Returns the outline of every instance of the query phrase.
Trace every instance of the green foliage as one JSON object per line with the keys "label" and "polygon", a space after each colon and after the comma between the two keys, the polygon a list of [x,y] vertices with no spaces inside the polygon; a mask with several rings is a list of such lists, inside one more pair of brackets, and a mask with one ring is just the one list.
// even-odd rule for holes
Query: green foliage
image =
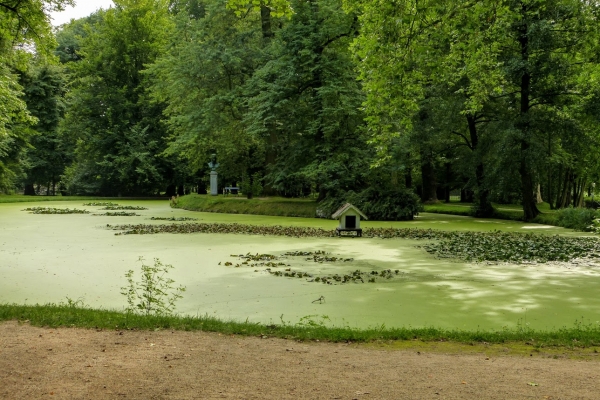
{"label": "green foliage", "polygon": [[68,208],[64,209],[49,207],[31,207],[23,210],[23,211],[27,211],[33,214],[86,214],[91,213],[87,210],[73,209]]}
{"label": "green foliage", "polygon": [[[71,90],[69,94],[67,112],[61,126],[67,137],[75,144],[75,162],[66,171],[65,178],[70,193],[99,193],[113,195],[123,194],[144,195],[154,194],[166,186],[167,176],[171,171],[168,162],[159,156],[165,148],[165,133],[159,121],[163,110],[162,104],[151,104],[146,91],[149,84],[142,71],[159,56],[167,42],[172,25],[166,2],[150,0],[120,1],[116,7],[98,12],[96,21],[88,20],[85,28],[86,36],[78,40],[80,61],[67,64],[72,77]],[[65,30],[80,30],[79,24],[65,26]]]}
{"label": "green foliage", "polygon": [[179,198],[175,207],[193,211],[241,214],[248,214],[298,217],[313,218],[316,214],[317,203],[313,200],[299,199],[287,199],[275,197],[256,199],[245,199],[234,196],[187,195]]}
{"label": "green foliage", "polygon": [[260,16],[252,13],[240,20],[234,13],[226,8],[224,0],[205,1],[205,15],[201,18],[192,17],[184,8],[174,18],[174,33],[166,50],[148,69],[147,76],[152,83],[151,94],[154,102],[165,104],[164,123],[170,134],[169,142],[165,154],[184,164],[184,170],[194,174],[205,175],[209,173],[207,166],[213,149],[218,155],[219,177],[222,181],[240,181],[244,173],[251,175],[257,171],[248,171],[249,167],[262,168],[264,161],[264,153],[259,138],[249,135],[242,121],[246,110],[245,85],[260,63],[264,53],[260,27]]}
{"label": "green foliage", "polygon": [[266,143],[268,154],[276,160],[268,160],[271,165],[265,180],[281,193],[302,193],[305,186],[323,194],[332,191],[345,191],[357,189],[364,180],[372,156],[366,143],[361,104],[364,99],[348,47],[356,31],[354,16],[340,12],[340,2],[336,0],[322,0],[314,2],[294,1],[290,2],[295,12],[276,34],[269,51],[270,60],[255,72],[246,85],[248,97],[248,111],[244,119],[250,133],[263,139]]}
{"label": "green foliage", "polygon": [[[485,262],[511,262],[515,263],[528,262],[569,261],[576,258],[589,257],[596,258],[600,257],[600,241],[594,237],[568,237],[531,234],[497,232],[452,232],[420,229],[366,228],[363,232],[363,237],[371,237],[384,239],[397,238],[435,241],[423,246],[426,251],[438,257],[460,259],[466,261]],[[185,223],[183,224],[155,225],[140,224],[136,225],[107,225],[108,229],[123,231],[115,235],[140,234],[175,233],[181,234],[196,233],[243,234],[300,237],[336,237],[336,231],[317,228],[273,226],[256,226],[240,224],[202,223]]]}
{"label": "green foliage", "polygon": [[594,209],[582,208],[576,208],[570,207],[556,211],[556,224],[559,226],[580,231],[593,231],[594,220],[599,217],[597,213]]}
{"label": "green foliage", "polygon": [[62,67],[50,65],[31,65],[21,78],[22,84],[24,88],[25,100],[32,115],[37,118],[37,123],[32,127],[37,133],[30,141],[32,147],[27,149],[25,163],[26,176],[22,183],[26,186],[25,194],[36,194],[33,189],[35,184],[47,186],[47,194],[55,194],[57,186],[66,167],[71,161],[74,144],[65,138],[58,129],[59,123],[63,116],[65,107],[64,100],[66,81],[65,71]]}
{"label": "green foliage", "polygon": [[249,189],[253,196],[259,197],[262,193],[263,192],[262,179],[259,172],[258,172],[252,175],[252,182],[250,185]]}
{"label": "green foliage", "polygon": [[[533,194],[538,183],[546,184],[550,197],[557,196],[557,190],[577,194],[576,179],[586,179],[589,165],[595,163],[598,140],[597,106],[588,102],[598,94],[596,45],[599,35],[596,4],[573,0],[529,1],[430,1],[401,0],[397,1],[345,1],[347,9],[358,12],[362,29],[352,47],[366,92],[366,110],[368,126],[382,162],[389,160],[398,141],[408,138],[413,145],[408,151],[419,151],[422,166],[435,167],[438,162],[452,160],[451,167],[457,166],[480,202],[476,211],[479,216],[492,214],[487,198],[491,191],[503,192],[508,187],[515,188],[524,207],[524,218],[529,221],[538,214]],[[571,185],[570,189],[561,188],[562,178]],[[423,183],[434,182],[431,176],[423,176]]]}
{"label": "green foliage", "polygon": [[24,167],[26,163],[25,151],[29,146],[33,131],[29,128],[37,122],[27,109],[23,96],[23,88],[18,82],[18,73],[27,69],[27,65],[33,57],[32,50],[43,65],[46,61],[47,56],[55,44],[51,26],[47,15],[48,11],[62,9],[65,5],[73,4],[73,0],[29,0],[15,1],[11,0],[0,3],[0,164],[0,192],[10,192],[22,177]]}
{"label": "green foliage", "polygon": [[95,214],[93,215],[98,216],[125,217],[136,216],[140,216],[140,215],[134,212],[118,211],[116,212],[108,212],[99,214]]}
{"label": "green foliage", "polygon": [[114,204],[108,204],[102,208],[100,209],[103,210],[113,210],[111,211],[118,210],[148,210],[148,208],[140,206],[125,206]]}
{"label": "green foliage", "polygon": [[555,236],[498,232],[487,233],[475,232],[464,232],[451,235],[434,244],[423,246],[428,252],[442,258],[457,258],[467,261],[514,262],[512,263],[529,262],[568,261],[576,258],[585,257],[600,258],[600,242],[595,238],[588,237],[574,238]]}
{"label": "green foliage", "polygon": [[140,257],[139,260],[141,264],[140,271],[141,276],[140,281],[134,281],[134,270],[129,270],[126,275],[128,285],[121,288],[121,294],[126,296],[128,306],[126,309],[128,313],[138,313],[146,315],[171,315],[175,308],[175,302],[182,297],[181,293],[185,291],[185,287],[181,286],[173,288],[174,281],[166,276],[170,270],[174,268],[172,265],[163,264],[158,258],[154,258],[154,265],[145,265],[143,257]]}
{"label": "green foliage", "polygon": [[346,203],[350,203],[359,208],[370,220],[389,221],[411,220],[424,208],[418,197],[410,190],[402,188],[381,188],[372,186],[358,193],[350,192],[336,196],[331,196],[324,201],[319,203],[319,214],[323,217],[328,218],[340,207]]}
{"label": "green foliage", "polygon": [[288,0],[251,0],[253,1],[245,0],[227,0],[227,7],[234,10],[235,14],[239,17],[247,13],[248,9],[252,9],[256,12],[261,12],[261,8],[268,8],[272,17],[282,17],[286,16],[289,17],[294,12]]}

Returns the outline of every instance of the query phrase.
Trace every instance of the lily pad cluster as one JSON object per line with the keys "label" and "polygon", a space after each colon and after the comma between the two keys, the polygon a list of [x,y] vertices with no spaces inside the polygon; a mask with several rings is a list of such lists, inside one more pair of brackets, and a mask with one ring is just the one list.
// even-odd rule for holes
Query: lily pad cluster
{"label": "lily pad cluster", "polygon": [[186,223],[182,224],[169,224],[153,225],[149,224],[123,225],[110,226],[109,229],[123,231],[115,235],[142,234],[175,233],[181,234],[194,233],[243,234],[300,237],[335,237],[335,230],[330,231],[319,228],[299,227],[269,226],[260,226],[240,224],[212,223]]}
{"label": "lily pad cluster", "polygon": [[[339,257],[330,257],[328,252],[320,251],[312,252],[300,251],[286,252],[280,256],[269,254],[254,254],[236,255],[232,254],[231,257],[241,258],[244,261],[235,263],[228,261],[222,265],[238,268],[246,266],[253,268],[262,267],[266,267],[265,271],[274,276],[293,278],[306,278],[308,282],[328,284],[365,283],[375,283],[379,278],[390,279],[400,274],[405,275],[398,270],[393,271],[389,269],[380,271],[372,271],[368,272],[357,270],[344,274],[331,274],[319,275],[303,271],[293,270],[288,263],[279,261],[282,259],[289,259],[289,257],[303,257],[312,256],[304,259],[307,261],[324,262],[316,260],[327,258],[331,262],[344,262],[353,261],[353,259],[346,259]],[[284,270],[278,269],[280,267],[289,267]]]}
{"label": "lily pad cluster", "polygon": [[23,210],[23,211],[27,211],[33,214],[89,214],[90,212],[86,210],[74,209],[70,209],[68,208],[64,209],[60,208],[44,207],[31,207]]}
{"label": "lily pad cluster", "polygon": [[197,218],[183,217],[151,217],[150,220],[165,221],[179,222],[188,221],[194,221],[198,220]]}
{"label": "lily pad cluster", "polygon": [[455,258],[469,261],[514,262],[512,263],[531,262],[568,261],[580,257],[600,258],[600,241],[593,237],[569,237],[504,232],[466,232],[456,233],[439,241],[422,246],[426,251],[440,258]]}
{"label": "lily pad cluster", "polygon": [[139,206],[126,206],[115,204],[113,205],[109,205],[101,209],[102,210],[114,211],[117,210],[148,210],[148,208]]}
{"label": "lily pad cluster", "polygon": [[[593,258],[600,257],[600,240],[595,237],[566,237],[527,233],[495,232],[455,232],[429,229],[409,228],[368,228],[363,231],[363,237],[384,239],[397,238],[430,241],[423,248],[429,253],[441,258],[450,258],[481,262],[511,262],[516,263],[529,262],[568,261],[577,258],[589,257]],[[183,224],[172,224],[150,225],[149,224],[108,226],[109,229],[121,231],[115,235],[171,233],[211,233],[265,235],[278,236],[327,238],[336,236],[335,231],[306,227],[261,226],[238,224],[210,223],[185,223]]]}
{"label": "lily pad cluster", "polygon": [[333,285],[338,284],[357,283],[376,283],[382,278],[388,280],[400,276],[404,277],[405,273],[401,273],[398,269],[393,271],[389,269],[380,271],[372,271],[368,272],[357,270],[344,274],[332,274],[317,276],[306,272],[298,271],[294,271],[289,268],[284,271],[273,271],[268,268],[267,272],[274,276],[296,278],[310,278],[306,281],[311,282]]}
{"label": "lily pad cluster", "polygon": [[[282,262],[275,262],[280,258],[274,255],[268,254],[249,254],[235,255],[230,256],[242,259],[243,261],[234,265],[237,268],[244,266],[255,267],[271,267],[275,268],[277,267],[290,266]],[[227,266],[231,266],[234,264],[231,262],[225,262],[224,265]]]}
{"label": "lily pad cluster", "polygon": [[104,207],[111,206],[116,206],[117,204],[110,202],[88,202],[90,203],[85,203],[82,205],[87,206],[100,206]]}
{"label": "lily pad cluster", "polygon": [[96,216],[114,216],[118,217],[129,216],[140,216],[140,215],[134,212],[121,211],[111,212],[110,211],[105,213],[99,214],[93,214]]}

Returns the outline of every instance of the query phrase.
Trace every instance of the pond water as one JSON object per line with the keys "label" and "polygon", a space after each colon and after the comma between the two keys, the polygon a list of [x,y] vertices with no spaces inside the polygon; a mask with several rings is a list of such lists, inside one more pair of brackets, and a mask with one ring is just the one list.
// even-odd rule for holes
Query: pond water
{"label": "pond water", "polygon": [[[98,207],[83,207],[82,202],[0,203],[0,301],[31,304],[81,299],[91,307],[122,309],[126,302],[119,289],[126,284],[124,276],[127,270],[139,268],[138,257],[143,256],[149,264],[154,257],[175,267],[169,276],[188,289],[176,307],[180,313],[268,323],[295,322],[306,316],[327,316],[331,324],[358,327],[387,326],[437,327],[468,329],[495,329],[525,325],[540,329],[571,327],[576,319],[594,323],[600,320],[600,268],[574,264],[494,265],[456,262],[435,259],[417,246],[424,242],[397,239],[391,240],[360,238],[299,238],[211,234],[172,234],[115,236],[114,231],[106,230],[106,224],[139,223],[164,223],[160,221],[149,221],[150,217],[195,217],[204,222],[229,222],[317,226],[334,229],[336,221],[273,217],[198,213],[171,209],[166,201],[119,201],[124,205],[142,205],[149,208],[138,217],[116,217],[85,215],[34,215],[21,211],[28,206],[83,208],[96,211]],[[274,277],[261,268],[225,266],[225,262],[240,263],[231,254],[264,253],[279,255],[291,251],[320,251],[344,258],[354,258],[351,262],[308,262],[301,257],[283,261],[293,263],[293,268],[315,274],[326,273],[345,274],[357,269],[367,271],[388,269],[400,271],[394,278],[375,283],[332,285],[310,282],[306,279]],[[365,222],[365,226],[414,226],[447,229],[542,231],[546,233],[575,234],[559,228],[531,229],[539,226],[508,221],[481,221],[464,217],[424,214],[416,222],[392,223]],[[312,303],[321,296],[325,297],[325,303]]]}

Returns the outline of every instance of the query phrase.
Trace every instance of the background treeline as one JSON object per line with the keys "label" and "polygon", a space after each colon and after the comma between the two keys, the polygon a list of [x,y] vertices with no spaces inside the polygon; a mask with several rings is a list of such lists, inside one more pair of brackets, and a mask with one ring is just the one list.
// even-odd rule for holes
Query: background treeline
{"label": "background treeline", "polygon": [[316,196],[325,214],[347,199],[363,205],[370,216],[388,219],[411,218],[422,202],[448,200],[451,192],[460,193],[462,200],[473,202],[476,216],[493,216],[492,202],[522,203],[526,220],[533,220],[539,212],[536,204],[543,199],[554,208],[583,205],[599,175],[599,5],[584,0],[448,0],[353,1],[333,0],[276,0],[247,3],[242,0],[115,0],[115,7],[62,26],[53,34],[44,13],[69,2],[61,0],[0,0],[0,191],[22,190],[27,194],[93,194],[107,196],[145,196],[207,190],[210,154],[217,153],[221,185],[241,185],[246,195]]}

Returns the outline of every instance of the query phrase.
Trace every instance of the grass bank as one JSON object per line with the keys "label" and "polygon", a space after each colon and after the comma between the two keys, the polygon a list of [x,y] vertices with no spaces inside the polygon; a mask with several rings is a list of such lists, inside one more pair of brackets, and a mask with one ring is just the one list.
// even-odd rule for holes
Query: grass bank
{"label": "grass bank", "polygon": [[166,329],[189,331],[202,331],[249,336],[265,336],[304,341],[355,342],[398,341],[417,340],[425,342],[452,342],[466,344],[484,343],[489,344],[501,344],[514,343],[531,345],[535,348],[561,347],[570,349],[600,346],[600,325],[576,321],[573,326],[550,331],[538,331],[523,327],[493,331],[472,331],[450,330],[435,328],[387,328],[383,325],[367,329],[355,329],[347,327],[327,327],[318,320],[307,318],[301,323],[295,324],[284,323],[267,325],[247,322],[224,321],[211,317],[145,316],[114,311],[82,308],[71,305],[58,305],[52,304],[28,306],[29,305],[0,304],[0,321],[16,320],[43,327],[70,327],[104,329],[136,329],[143,330]]}
{"label": "grass bank", "polygon": [[[277,197],[250,199],[240,196],[214,196],[193,194],[179,198],[176,207],[186,210],[219,213],[264,215],[312,218],[316,216],[317,203],[311,199],[293,199]],[[472,204],[455,202],[445,203],[425,204],[423,212],[464,216],[472,216]],[[493,218],[507,220],[520,221],[524,218],[521,206],[515,205],[494,204],[496,212]],[[557,226],[555,215],[546,202],[537,206],[543,213],[533,222]]]}
{"label": "grass bank", "polygon": [[237,214],[247,214],[276,216],[297,217],[312,218],[316,216],[317,203],[313,200],[309,199],[293,199],[278,197],[248,199],[242,196],[215,196],[191,194],[179,198],[175,207],[187,210],[194,211]]}

